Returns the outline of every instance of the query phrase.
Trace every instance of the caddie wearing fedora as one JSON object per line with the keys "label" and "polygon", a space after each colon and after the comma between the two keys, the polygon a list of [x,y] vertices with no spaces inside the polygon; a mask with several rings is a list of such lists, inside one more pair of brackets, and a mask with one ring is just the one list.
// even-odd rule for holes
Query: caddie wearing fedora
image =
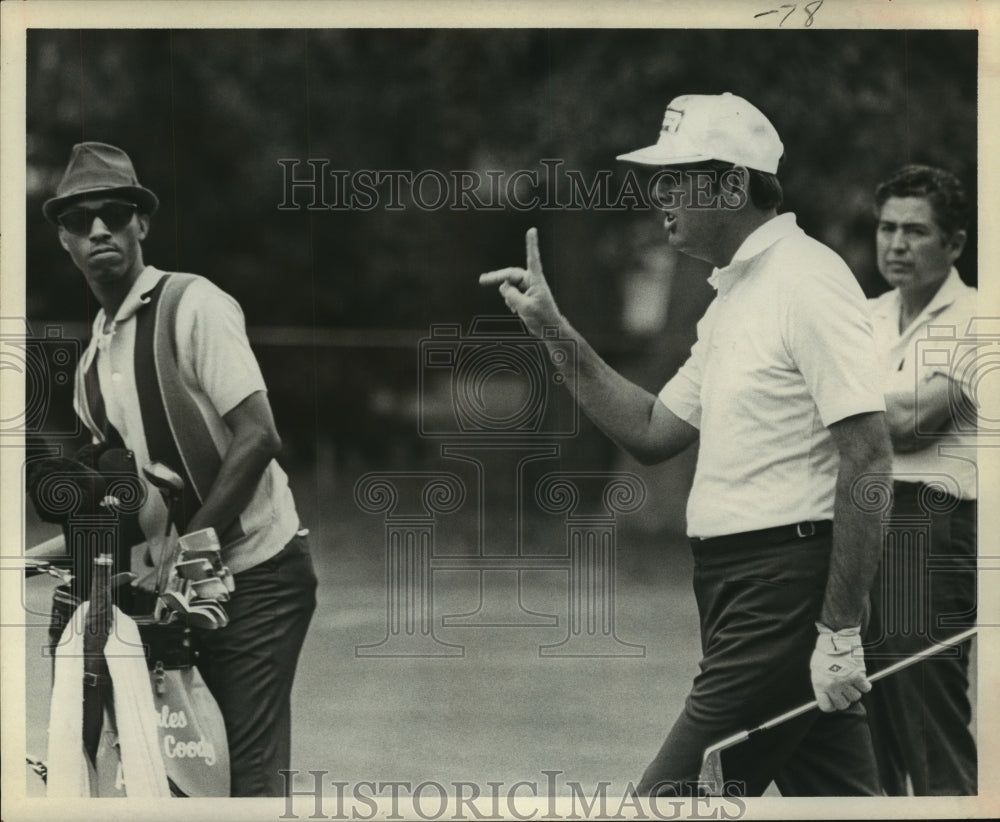
{"label": "caddie wearing fedora", "polygon": [[[716,266],[709,281],[718,292],[701,320],[689,359],[656,396],[629,382],[603,362],[558,309],[543,274],[535,229],[527,235],[527,265],[482,274],[480,284],[498,286],[502,297],[534,333],[557,327],[556,339],[577,343],[576,379],[566,379],[583,411],[615,442],[645,464],[664,461],[697,441],[700,449],[687,511],[703,657],[682,711],[635,789],[642,795],[695,794],[705,748],[815,698],[821,707],[723,752],[724,795],[761,795],[773,781],[783,795],[873,795],[878,789],[871,739],[860,698],[869,688],[859,634],[879,556],[880,522],[853,502],[866,494],[866,475],[887,473],[891,459],[876,353],[864,295],[844,261],[800,230],[793,213],[778,214],[783,192],[776,174],[784,147],[769,119],[746,99],[728,94],[679,96],[668,105],[657,143],[617,158],[651,167],[669,246]],[[657,705],[649,705],[650,722],[668,724]]]}
{"label": "caddie wearing fedora", "polygon": [[[223,559],[235,577],[235,590],[225,607],[230,622],[223,629],[196,631],[200,670],[224,716],[230,752],[231,792],[233,796],[276,796],[288,790],[280,770],[290,768],[290,693],[298,657],[315,605],[316,576],[285,473],[275,460],[281,446],[261,373],[247,338],[242,311],[236,301],[202,276],[165,272],[144,263],[142,245],[159,204],[156,195],[139,183],[129,156],[119,148],[98,142],[76,144],[54,197],[43,204],[44,217],[57,226],[60,243],[83,274],[100,306],[77,375],[74,407],[97,443],[124,445],[134,453],[137,467],[159,460],[183,476],[186,486],[172,517],[178,535],[213,527],[221,539]],[[147,540],[165,533],[168,513],[160,495],[151,490],[138,517]]]}

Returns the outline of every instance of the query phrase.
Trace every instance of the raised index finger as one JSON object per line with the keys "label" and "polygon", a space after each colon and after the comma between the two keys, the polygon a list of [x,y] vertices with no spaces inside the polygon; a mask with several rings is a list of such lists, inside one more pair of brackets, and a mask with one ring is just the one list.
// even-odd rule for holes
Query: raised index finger
{"label": "raised index finger", "polygon": [[538,236],[537,229],[533,227],[526,232],[526,248],[527,270],[533,274],[542,275],[542,266],[538,246]]}

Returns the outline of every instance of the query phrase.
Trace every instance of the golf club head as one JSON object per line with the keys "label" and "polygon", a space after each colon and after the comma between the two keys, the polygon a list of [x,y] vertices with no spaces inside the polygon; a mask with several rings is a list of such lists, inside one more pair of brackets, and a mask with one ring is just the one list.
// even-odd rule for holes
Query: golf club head
{"label": "golf club head", "polygon": [[723,777],[721,758],[722,749],[718,746],[710,746],[705,753],[698,779],[699,793],[703,796],[713,797],[722,795]]}
{"label": "golf club head", "polygon": [[722,796],[725,784],[725,777],[722,764],[722,752],[745,741],[751,736],[751,731],[741,731],[707,747],[704,753],[698,782],[700,795],[705,796]]}
{"label": "golf club head", "polygon": [[162,492],[174,496],[178,495],[184,490],[185,484],[184,480],[178,473],[162,462],[154,461],[143,467],[142,472],[147,481]]}
{"label": "golf club head", "polygon": [[26,577],[44,574],[51,576],[57,579],[62,583],[67,585],[72,582],[73,576],[69,571],[54,565],[51,561],[45,559],[25,558],[25,573]]}

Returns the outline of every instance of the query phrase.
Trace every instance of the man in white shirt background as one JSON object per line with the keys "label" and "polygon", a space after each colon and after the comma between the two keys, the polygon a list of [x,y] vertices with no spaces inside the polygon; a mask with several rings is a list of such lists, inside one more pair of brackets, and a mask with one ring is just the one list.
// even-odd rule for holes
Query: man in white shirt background
{"label": "man in white shirt background", "polygon": [[[877,266],[892,290],[871,301],[874,329],[882,361],[887,416],[893,447],[893,508],[886,532],[883,566],[872,594],[873,613],[866,644],[872,665],[884,666],[894,659],[910,655],[975,623],[976,609],[977,492],[975,414],[969,399],[971,367],[970,321],[976,315],[977,291],[963,282],[954,266],[965,246],[969,213],[966,195],[957,177],[939,168],[909,164],[875,189]],[[977,793],[977,753],[972,731],[968,671],[971,639],[953,654],[943,655],[889,677],[866,698],[883,788],[891,795],[906,795],[909,781],[915,795],[969,795]]]}

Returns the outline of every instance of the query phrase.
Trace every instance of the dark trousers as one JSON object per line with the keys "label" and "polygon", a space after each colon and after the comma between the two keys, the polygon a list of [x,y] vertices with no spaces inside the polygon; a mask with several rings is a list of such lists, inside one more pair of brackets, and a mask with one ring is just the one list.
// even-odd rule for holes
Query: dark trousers
{"label": "dark trousers", "polygon": [[287,786],[279,771],[290,767],[291,727],[290,695],[298,657],[315,607],[317,582],[306,538],[297,535],[275,557],[235,575],[236,591],[225,605],[230,621],[224,629],[198,632],[199,668],[224,717],[229,747],[232,796],[282,796]]}
{"label": "dark trousers", "polygon": [[[813,698],[808,664],[816,642],[816,629],[827,580],[831,540],[827,535],[750,549],[695,548],[694,588],[700,616],[703,658],[683,710],[654,759],[645,772],[636,791],[643,795],[694,794],[704,751],[710,745],[741,730],[746,730]],[[758,735],[722,753],[722,768],[729,795],[759,796],[773,780],[784,796],[837,796],[877,794],[877,780],[870,736],[863,707],[857,703],[847,710],[828,714],[815,710]]]}
{"label": "dark trousers", "polygon": [[[976,503],[932,494],[924,485],[897,482],[894,486],[893,520],[887,526],[881,567],[872,595],[872,618],[866,638],[870,672],[907,657],[976,623]],[[973,795],[977,793],[977,750],[970,728],[971,708],[968,693],[969,642],[882,680],[866,698],[882,785],[888,795],[906,795],[908,776],[915,795]]]}

